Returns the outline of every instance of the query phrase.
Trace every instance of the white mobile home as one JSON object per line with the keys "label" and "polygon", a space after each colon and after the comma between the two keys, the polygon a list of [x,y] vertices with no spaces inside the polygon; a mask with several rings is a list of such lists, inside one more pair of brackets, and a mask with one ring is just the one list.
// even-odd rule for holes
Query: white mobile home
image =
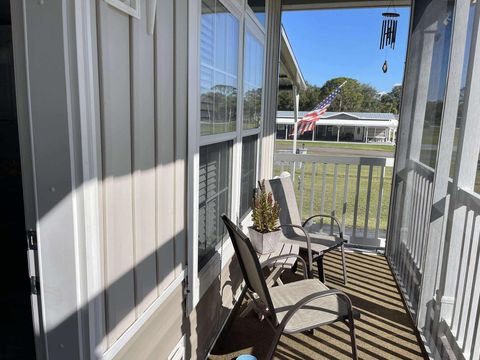
{"label": "white mobile home", "polygon": [[[398,115],[390,113],[347,112],[327,112],[316,122],[314,131],[298,136],[300,140],[321,140],[371,142],[384,142],[393,143],[395,142],[398,125]],[[293,111],[278,111],[276,120],[277,128],[277,139],[283,139],[288,140],[293,138],[289,134],[292,134],[295,120]],[[308,112],[299,110],[298,115],[299,121]]]}

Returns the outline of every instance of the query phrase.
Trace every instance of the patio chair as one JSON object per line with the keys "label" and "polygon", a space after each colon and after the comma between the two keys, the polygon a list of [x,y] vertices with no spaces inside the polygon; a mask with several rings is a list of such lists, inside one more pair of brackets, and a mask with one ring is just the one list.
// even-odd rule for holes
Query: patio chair
{"label": "patio chair", "polygon": [[[334,216],[323,214],[314,215],[310,217],[302,223],[301,218],[297,204],[293,182],[290,176],[271,179],[265,181],[265,185],[266,191],[272,192],[274,199],[279,203],[280,209],[279,219],[283,234],[290,242],[298,244],[302,248],[307,249],[309,275],[311,276],[313,268],[313,261],[317,262],[319,278],[324,283],[325,279],[323,264],[323,258],[325,254],[340,247],[342,259],[343,281],[347,285],[347,275],[344,248],[345,241],[343,237],[343,232],[339,222]],[[330,235],[321,233],[313,233],[309,232],[307,226],[315,218],[329,218],[338,228],[338,234],[334,234]]]}
{"label": "patio chair", "polygon": [[[284,255],[272,258],[261,264],[249,239],[224,213],[222,218],[227,228],[238,259],[245,282],[245,286],[238,301],[239,304],[247,294],[261,308],[265,309],[264,316],[274,331],[274,338],[266,359],[272,359],[278,342],[282,333],[290,334],[312,330],[321,326],[339,321],[343,321],[348,325],[351,339],[352,358],[357,360],[357,353],[355,333],[354,318],[359,318],[359,313],[353,310],[349,297],[344,293],[335,289],[330,289],[317,279],[308,279],[305,270],[305,262],[300,256],[292,254]],[[299,281],[268,288],[262,272],[263,268],[272,264],[281,258],[292,257],[297,257],[304,265],[304,279]]]}

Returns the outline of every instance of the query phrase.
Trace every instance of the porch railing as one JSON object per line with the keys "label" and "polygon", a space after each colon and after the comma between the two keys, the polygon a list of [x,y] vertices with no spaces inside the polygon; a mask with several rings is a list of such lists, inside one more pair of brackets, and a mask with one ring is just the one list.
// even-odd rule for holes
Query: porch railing
{"label": "porch railing", "polygon": [[416,316],[420,292],[420,288],[423,271],[423,258],[427,242],[431,200],[434,176],[434,170],[418,162],[411,162],[409,168],[397,174],[396,199],[402,199],[404,195],[409,196],[402,204],[397,204],[402,207],[403,219],[393,219],[399,223],[406,224],[404,228],[395,225],[391,227],[401,233],[396,236],[390,236],[390,249],[388,255],[392,269],[396,276],[410,311],[414,317]]}
{"label": "porch railing", "polygon": [[331,214],[339,219],[346,235],[348,242],[360,245],[376,247],[383,247],[385,242],[392,174],[392,168],[387,166],[386,158],[376,157],[352,157],[308,155],[276,153],[274,157],[274,175],[279,175],[286,170],[293,175],[295,185],[298,205],[303,219],[311,215],[321,213]]}
{"label": "porch railing", "polygon": [[[405,196],[404,204],[394,204],[403,215],[405,219],[396,219],[391,228],[400,233],[390,234],[387,256],[411,313],[428,344],[434,348],[441,344],[443,348],[448,348],[457,358],[478,359],[480,355],[478,345],[480,338],[480,195],[463,189],[455,189],[450,181],[445,201],[447,209],[454,195],[454,210],[461,219],[450,234],[450,242],[460,246],[460,261],[452,283],[447,286],[456,289],[450,309],[444,313],[438,302],[437,293],[443,293],[445,284],[440,279],[445,276],[447,264],[445,256],[445,237],[443,237],[441,248],[437,249],[439,256],[437,266],[430,269],[424,268],[425,253],[429,239],[428,229],[431,222],[439,215],[432,212],[432,199],[434,171],[421,163],[412,161],[404,173],[400,172],[397,176],[396,197],[400,199]],[[417,316],[420,309],[420,295],[425,281],[432,281],[436,282],[435,293],[423,300],[428,308],[426,319],[421,319]],[[444,214],[444,230],[446,227],[446,221],[452,221]],[[402,229],[399,224],[405,224]]]}

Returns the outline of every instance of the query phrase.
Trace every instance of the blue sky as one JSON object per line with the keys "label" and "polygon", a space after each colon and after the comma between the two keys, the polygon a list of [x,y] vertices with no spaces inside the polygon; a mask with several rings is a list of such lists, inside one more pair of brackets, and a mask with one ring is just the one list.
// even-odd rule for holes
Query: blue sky
{"label": "blue sky", "polygon": [[[396,12],[400,12],[395,50],[379,50],[380,34],[383,8],[374,8],[370,9],[300,11],[285,11],[282,16],[282,21],[296,57],[306,81],[321,86],[329,79],[342,76],[350,77],[373,86],[379,91],[390,91],[394,84],[402,83],[407,43],[407,38],[410,12],[410,8],[398,8]],[[386,56],[388,63],[388,71],[385,75],[381,69]]]}

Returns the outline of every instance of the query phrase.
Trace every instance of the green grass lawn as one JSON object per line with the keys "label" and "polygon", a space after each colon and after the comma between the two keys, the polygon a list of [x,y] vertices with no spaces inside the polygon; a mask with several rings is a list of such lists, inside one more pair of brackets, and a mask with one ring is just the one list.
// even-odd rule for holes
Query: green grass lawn
{"label": "green grass lawn", "polygon": [[[336,182],[334,180],[335,164],[317,164],[312,192],[312,176],[313,164],[306,164],[304,172],[303,212],[301,217],[305,218],[310,215],[312,209],[314,214],[325,213],[335,215],[342,223],[343,209],[345,204],[345,227],[353,227],[355,201],[357,190],[357,165],[350,165],[348,171],[347,192],[346,201],[344,201],[345,179],[347,165],[337,165],[337,173]],[[362,232],[365,225],[365,218],[367,202],[369,169],[368,165],[361,167],[357,213],[357,231]],[[375,229],[380,189],[380,167],[373,167],[368,227],[371,231]],[[385,170],[383,192],[381,207],[379,228],[386,231],[392,179],[392,168],[388,166]],[[296,190],[298,205],[302,203],[298,184],[298,180],[301,174],[301,169],[296,169]],[[274,166],[274,175],[279,175],[281,171],[281,166]],[[336,183],[335,207],[333,209],[333,190]],[[325,184],[323,187],[323,174],[325,168]],[[286,166],[285,170],[291,172],[290,168]],[[311,207],[311,199],[313,199],[313,210]]]}
{"label": "green grass lawn", "polygon": [[[297,144],[306,143],[306,148],[334,148],[343,149],[364,150],[368,150],[389,152],[393,153],[395,149],[394,145],[385,144],[357,143],[340,143],[325,141],[316,141],[314,142],[310,141],[298,140]],[[277,138],[276,143],[278,144],[287,146],[291,146],[292,141],[288,140],[278,140]]]}

